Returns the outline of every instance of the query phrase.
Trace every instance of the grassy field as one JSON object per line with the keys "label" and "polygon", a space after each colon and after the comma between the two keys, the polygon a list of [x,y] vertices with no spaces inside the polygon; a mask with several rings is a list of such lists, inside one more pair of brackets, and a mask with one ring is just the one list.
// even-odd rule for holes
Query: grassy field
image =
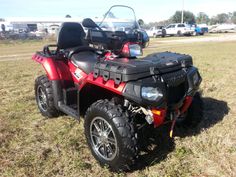
{"label": "grassy field", "polygon": [[[201,89],[204,101],[204,119],[196,130],[185,130],[178,128],[175,129],[175,139],[168,138],[168,133],[169,127],[163,127],[157,130],[147,141],[147,148],[141,155],[132,171],[128,173],[111,173],[107,168],[101,168],[92,156],[87,146],[83,132],[83,121],[79,123],[71,118],[66,116],[48,120],[43,118],[37,109],[34,97],[34,79],[43,72],[42,68],[37,64],[30,60],[30,55],[36,50],[40,50],[47,41],[41,42],[4,42],[0,43],[0,176],[85,176],[124,176],[133,177],[138,176],[142,177],[151,176],[196,176],[202,176],[206,177],[211,176],[221,177],[236,176],[236,82],[236,42],[212,42],[185,44],[159,44],[159,39],[153,39],[150,44],[149,48],[145,49],[145,55],[152,52],[161,51],[170,51],[188,54],[192,55],[196,66],[198,67],[203,78]],[[6,61],[13,58],[15,60]]]}

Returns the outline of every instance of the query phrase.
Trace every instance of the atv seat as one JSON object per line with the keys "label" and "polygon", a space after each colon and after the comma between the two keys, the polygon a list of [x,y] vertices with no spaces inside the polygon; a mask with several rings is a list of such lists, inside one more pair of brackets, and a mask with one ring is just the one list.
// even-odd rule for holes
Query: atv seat
{"label": "atv seat", "polygon": [[[44,46],[43,53],[48,56],[57,55],[61,53],[61,52],[67,56],[67,54],[75,53],[75,50],[79,47],[88,47],[88,43],[87,45],[84,39],[85,39],[85,33],[81,25],[81,24],[73,22],[66,22],[62,24],[59,32],[56,45],[48,45]],[[56,47],[56,50],[50,50],[51,47]]]}
{"label": "atv seat", "polygon": [[96,53],[92,51],[83,51],[76,53],[71,56],[71,60],[74,65],[82,70],[86,73],[88,74],[92,72],[97,61],[97,57],[98,57]]}
{"label": "atv seat", "polygon": [[73,22],[66,22],[64,23],[63,23],[60,29],[57,42],[57,45],[59,49],[63,49],[65,50],[70,48],[74,48],[80,46],[84,46],[85,44],[84,37],[85,39],[85,33],[81,25],[81,24]]}
{"label": "atv seat", "polygon": [[57,44],[59,48],[64,50],[65,54],[66,57],[71,60],[73,64],[77,67],[81,69],[88,74],[89,73],[93,70],[94,66],[97,61],[97,54],[95,53],[95,49],[88,46],[88,45],[85,41],[85,33],[82,27],[79,23],[66,22],[62,24],[59,34],[58,39],[58,44]]}

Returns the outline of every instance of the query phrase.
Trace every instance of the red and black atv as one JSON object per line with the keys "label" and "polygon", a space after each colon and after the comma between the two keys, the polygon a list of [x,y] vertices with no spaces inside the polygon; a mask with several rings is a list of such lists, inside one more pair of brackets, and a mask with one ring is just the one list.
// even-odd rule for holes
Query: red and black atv
{"label": "red and black atv", "polygon": [[48,117],[56,117],[63,113],[71,116],[79,120],[81,115],[84,116],[84,129],[88,144],[94,157],[99,161],[101,165],[106,165],[115,170],[126,170],[134,163],[138,153],[138,145],[137,140],[139,137],[137,133],[138,126],[142,127],[146,124],[153,124],[154,127],[158,127],[168,122],[172,123],[170,134],[172,137],[172,132],[175,122],[177,121],[190,126],[196,125],[201,121],[202,115],[202,102],[200,95],[197,91],[201,82],[201,78],[197,68],[193,66],[193,64],[191,56],[168,52],[158,53],[151,54],[142,58],[136,58],[142,54],[142,46],[145,45],[144,36],[136,21],[134,12],[132,8],[124,6],[113,6],[106,14],[103,20],[98,25],[89,18],[83,20],[82,24],[69,22],[63,23],[59,32],[57,45],[49,45],[44,47],[43,51],[36,53],[32,58],[44,67],[46,74],[37,78],[35,82],[35,94],[38,107],[43,116]]}

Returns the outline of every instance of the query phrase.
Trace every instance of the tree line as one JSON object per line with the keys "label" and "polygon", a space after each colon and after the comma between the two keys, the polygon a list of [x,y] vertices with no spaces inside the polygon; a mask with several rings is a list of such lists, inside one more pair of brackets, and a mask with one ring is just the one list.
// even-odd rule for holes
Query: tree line
{"label": "tree line", "polygon": [[[194,23],[201,24],[205,24],[212,25],[226,23],[232,23],[236,24],[236,11],[227,13],[221,13],[216,15],[211,18],[205,13],[203,12],[199,12],[196,17],[192,12],[188,11],[184,11],[184,22],[190,24],[196,24]],[[182,11],[176,11],[174,15],[169,18],[168,20],[164,20],[159,22],[151,22],[147,24],[145,23],[143,26],[143,28],[149,28],[155,26],[164,26],[171,23],[181,23]]]}

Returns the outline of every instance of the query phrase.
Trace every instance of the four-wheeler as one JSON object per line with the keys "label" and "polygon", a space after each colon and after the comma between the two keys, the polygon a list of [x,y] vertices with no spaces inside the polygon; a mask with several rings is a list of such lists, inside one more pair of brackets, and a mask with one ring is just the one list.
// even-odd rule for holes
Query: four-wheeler
{"label": "four-wheeler", "polygon": [[[102,166],[106,165],[115,171],[128,170],[131,165],[134,164],[139,152],[139,130],[149,124],[158,127],[166,123],[171,123],[170,136],[172,135],[175,122],[189,126],[195,126],[200,122],[202,115],[202,101],[198,89],[201,82],[201,77],[196,67],[194,67],[191,56],[170,52],[154,53],[142,58],[142,46],[143,38],[138,26],[133,9],[126,6],[113,6],[106,14],[102,22],[98,25],[91,19],[87,18],[83,20],[82,24],[67,22],[62,24],[56,45],[46,45],[43,50],[33,55],[33,59],[39,63],[45,68],[46,74],[37,78],[35,82],[35,94],[38,107],[42,115],[50,118],[59,116],[65,114],[80,120],[80,116],[84,117],[84,130],[88,145],[94,157],[99,161]],[[88,29],[87,34],[84,33],[83,27]],[[129,11],[129,16],[125,15],[124,11]],[[124,31],[119,29],[130,29]]]}

